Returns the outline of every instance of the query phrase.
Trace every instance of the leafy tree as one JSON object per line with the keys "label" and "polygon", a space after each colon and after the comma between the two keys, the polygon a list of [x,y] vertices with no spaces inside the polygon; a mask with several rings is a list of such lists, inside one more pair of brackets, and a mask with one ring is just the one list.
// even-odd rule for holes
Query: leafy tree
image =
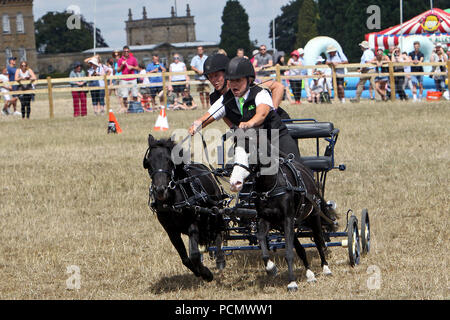
{"label": "leafy tree", "polygon": [[[365,34],[373,32],[377,32],[396,25],[400,24],[400,5],[399,1],[385,0],[351,0],[346,2],[342,1],[328,0],[318,0],[319,17],[318,30],[320,35],[329,36],[333,38],[339,42],[350,61],[354,62],[358,62],[361,54],[358,44],[365,39]],[[430,9],[430,1],[416,0],[403,1],[403,20],[404,22]],[[380,30],[369,30],[367,27],[367,19],[371,16],[367,12],[367,8],[371,5],[377,5],[381,8],[380,26]],[[445,8],[448,6],[449,0],[434,0],[434,7]]]}
{"label": "leafy tree", "polygon": [[317,4],[312,0],[304,0],[299,12],[298,17],[298,26],[296,40],[296,47],[304,47],[309,40],[317,36],[318,36],[317,26],[318,14]]}
{"label": "leafy tree", "polygon": [[250,26],[248,20],[248,15],[238,0],[228,0],[225,5],[222,16],[222,21],[223,23],[221,29],[220,42],[219,47],[225,50],[230,57],[234,57],[238,48],[243,48],[248,55],[253,48],[249,37]]}
{"label": "leafy tree", "polygon": [[[69,29],[67,26],[67,22],[72,13],[66,12],[48,12],[35,22],[35,30],[36,46],[41,53],[61,53],[78,52],[89,49],[93,47],[93,25],[87,22],[82,15],[80,18],[80,28]],[[102,36],[100,30],[96,27],[96,47],[106,47],[108,46]]]}
{"label": "leafy tree", "polygon": [[[297,41],[298,22],[299,12],[304,0],[291,0],[289,3],[281,7],[282,13],[275,18],[275,38],[276,46],[277,50],[283,51],[287,53],[291,52],[293,49],[297,48],[295,45]],[[269,28],[270,28],[269,37],[271,40],[273,37],[273,26],[271,20]]]}

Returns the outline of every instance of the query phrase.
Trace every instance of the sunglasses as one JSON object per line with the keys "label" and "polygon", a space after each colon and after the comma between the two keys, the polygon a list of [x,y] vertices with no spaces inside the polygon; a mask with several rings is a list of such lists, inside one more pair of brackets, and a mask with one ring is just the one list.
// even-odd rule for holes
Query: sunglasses
{"label": "sunglasses", "polygon": [[175,60],[179,60],[181,58],[179,57],[174,57]]}

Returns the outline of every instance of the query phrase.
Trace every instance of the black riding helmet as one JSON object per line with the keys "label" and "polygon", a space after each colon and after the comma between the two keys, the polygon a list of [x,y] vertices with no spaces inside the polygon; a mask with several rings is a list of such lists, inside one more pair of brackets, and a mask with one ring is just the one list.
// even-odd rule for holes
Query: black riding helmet
{"label": "black riding helmet", "polygon": [[203,73],[208,79],[208,74],[219,71],[223,71],[225,72],[227,68],[227,66],[230,60],[229,59],[226,55],[220,54],[215,54],[213,55],[208,57],[205,61],[203,67]]}
{"label": "black riding helmet", "polygon": [[254,68],[252,64],[248,59],[241,57],[235,57],[229,62],[225,75],[226,80],[230,80],[242,78],[255,78],[255,72]]}

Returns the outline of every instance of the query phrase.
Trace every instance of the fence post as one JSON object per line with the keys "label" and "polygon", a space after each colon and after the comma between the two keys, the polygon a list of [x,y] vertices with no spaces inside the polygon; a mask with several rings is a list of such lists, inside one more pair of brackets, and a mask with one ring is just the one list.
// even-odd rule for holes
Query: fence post
{"label": "fence post", "polygon": [[54,109],[53,100],[52,87],[51,78],[49,75],[47,78],[48,87],[48,91],[49,109],[49,115],[52,120],[54,117]]}
{"label": "fence post", "polygon": [[447,63],[447,79],[448,83],[447,84],[449,96],[450,96],[450,60],[448,60]]}
{"label": "fence post", "polygon": [[108,83],[107,75],[105,73],[104,78],[105,96],[106,108],[105,112],[106,116],[109,116],[110,104],[109,86]]}
{"label": "fence post", "polygon": [[391,96],[391,101],[394,102],[395,102],[396,98],[396,94],[395,81],[394,71],[393,62],[389,62],[389,76],[390,80]]}
{"label": "fence post", "polygon": [[281,82],[280,66],[278,63],[276,66],[276,80],[277,82]]}
{"label": "fence post", "polygon": [[335,102],[339,102],[338,87],[337,82],[336,69],[334,65],[330,65],[332,66],[332,78],[333,82],[334,96],[334,100]]}
{"label": "fence post", "polygon": [[162,72],[162,77],[163,93],[163,104],[166,109],[167,106],[167,97],[166,80],[166,72]]}

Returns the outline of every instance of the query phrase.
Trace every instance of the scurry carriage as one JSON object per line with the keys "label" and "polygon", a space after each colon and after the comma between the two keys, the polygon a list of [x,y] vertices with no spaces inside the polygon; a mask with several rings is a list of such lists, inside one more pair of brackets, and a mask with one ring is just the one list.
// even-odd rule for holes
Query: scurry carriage
{"label": "scurry carriage", "polygon": [[[318,188],[323,198],[325,191],[326,180],[328,172],[335,169],[342,171],[346,169],[345,165],[335,165],[335,148],[340,131],[330,122],[319,122],[314,119],[289,119],[284,120],[291,136],[295,139],[314,139],[316,146],[315,155],[302,157],[303,163],[313,171]],[[244,188],[238,193],[234,206],[220,209],[220,214],[224,215],[227,226],[222,250],[231,253],[238,250],[259,250],[256,232],[258,216],[252,198],[252,181],[244,183]],[[358,219],[350,209],[346,212],[347,222],[343,232],[328,232],[324,230],[323,233],[327,247],[339,246],[348,248],[349,263],[352,267],[359,263],[361,255],[366,254],[370,251],[370,240],[371,236],[369,215],[367,209],[362,209],[361,218],[360,230],[358,226]],[[226,164],[224,151],[225,135],[222,140],[222,145],[218,153],[220,168],[214,171],[214,175],[229,176],[233,168],[231,164]],[[269,249],[274,251],[285,247],[285,241],[282,233],[275,231],[271,231],[267,238]],[[301,238],[312,238],[312,231],[300,224],[296,226],[296,237]],[[332,201],[328,201],[329,210],[336,210],[336,204]],[[217,251],[217,247],[211,246],[206,249],[213,255]],[[303,248],[315,247],[315,243],[303,243]],[[323,138],[326,144],[323,152],[321,154],[321,142]],[[198,207],[195,210],[211,210]],[[243,244],[235,244],[243,241]]]}

